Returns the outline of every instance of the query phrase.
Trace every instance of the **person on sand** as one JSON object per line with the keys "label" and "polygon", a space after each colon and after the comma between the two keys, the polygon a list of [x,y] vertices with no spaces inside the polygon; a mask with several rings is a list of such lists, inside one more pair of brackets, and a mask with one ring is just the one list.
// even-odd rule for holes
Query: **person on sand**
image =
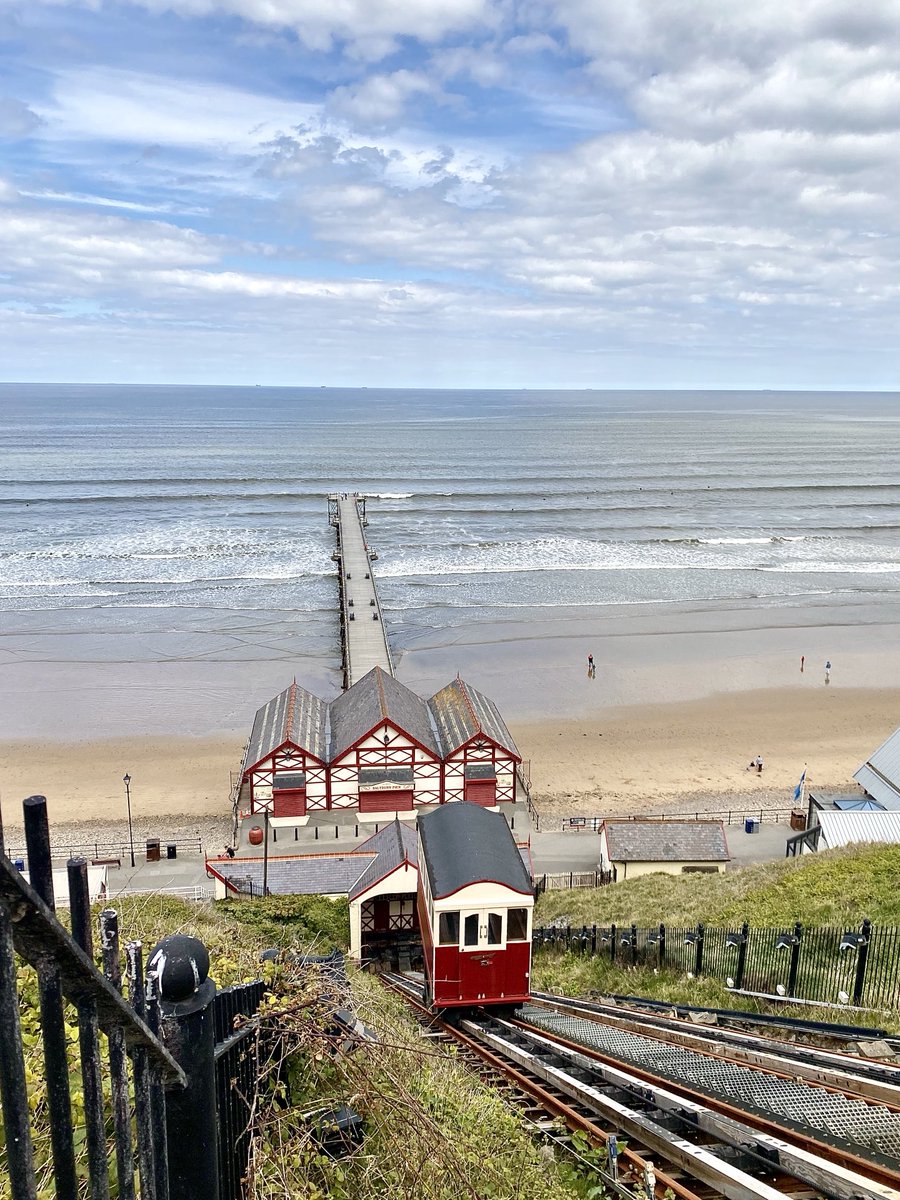
{"label": "person on sand", "polygon": [[800,673],[804,673],[805,656],[801,654],[800,665]]}
{"label": "person on sand", "polygon": [[825,683],[829,684],[830,682],[831,664],[830,660],[827,660],[825,666]]}
{"label": "person on sand", "polygon": [[758,774],[761,774],[763,770],[763,760],[761,755],[757,755],[756,759],[754,761],[754,765]]}
{"label": "person on sand", "polygon": [[595,678],[595,668],[594,659],[592,653],[589,653],[587,663],[588,661],[588,678]]}

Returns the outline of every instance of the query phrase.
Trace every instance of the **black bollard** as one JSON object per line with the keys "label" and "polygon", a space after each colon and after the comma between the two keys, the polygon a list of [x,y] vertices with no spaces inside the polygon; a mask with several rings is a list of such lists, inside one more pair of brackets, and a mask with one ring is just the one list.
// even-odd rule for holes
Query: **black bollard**
{"label": "black bollard", "polygon": [[168,1150],[169,1200],[218,1200],[219,1167],[218,1162],[215,1066],[215,983],[208,978],[209,956],[202,942],[188,935],[173,935],[162,940],[153,951],[148,964],[148,972],[157,974],[162,1039],[187,1076],[187,1088],[166,1088],[166,1123]]}

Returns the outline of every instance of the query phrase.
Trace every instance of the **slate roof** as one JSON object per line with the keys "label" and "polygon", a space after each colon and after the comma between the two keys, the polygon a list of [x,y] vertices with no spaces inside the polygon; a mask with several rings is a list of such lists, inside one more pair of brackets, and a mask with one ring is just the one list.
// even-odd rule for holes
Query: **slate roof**
{"label": "slate roof", "polygon": [[864,764],[854,773],[854,777],[867,793],[890,810],[900,810],[900,729],[897,729],[872,753]]}
{"label": "slate roof", "polygon": [[260,708],[256,713],[245,758],[245,771],[259,763],[280,746],[289,741],[322,761],[326,760],[326,738],[328,706],[322,701],[295,682]]}
{"label": "slate roof", "polygon": [[722,821],[698,822],[653,822],[609,821],[600,828],[605,831],[609,858],[612,862],[723,862],[731,860]]}
{"label": "slate roof", "polygon": [[349,891],[349,900],[354,900],[405,862],[417,868],[417,838],[414,828],[396,819],[359,845],[360,852],[375,852],[375,857]]}
{"label": "slate roof", "polygon": [[386,718],[440,758],[440,750],[425,701],[377,665],[330,705],[331,744],[329,753],[332,761],[338,757]]}
{"label": "slate roof", "polygon": [[520,762],[521,757],[513,739],[494,702],[485,697],[458,677],[428,700],[428,705],[438,732],[443,756],[453,753],[477,734],[481,734],[505,748]]}
{"label": "slate roof", "polygon": [[[341,855],[328,854],[289,856],[269,856],[267,882],[270,894],[288,895],[292,894],[313,895],[347,893],[360,876],[374,860],[375,855],[357,851]],[[255,894],[262,891],[263,857],[208,860],[210,865],[221,877],[234,881],[252,878]]]}
{"label": "slate roof", "polygon": [[496,882],[527,895],[533,894],[532,884],[505,817],[469,802],[452,802],[419,816],[418,822],[423,854],[431,885],[432,895],[436,899],[448,896],[468,885],[484,881]]}

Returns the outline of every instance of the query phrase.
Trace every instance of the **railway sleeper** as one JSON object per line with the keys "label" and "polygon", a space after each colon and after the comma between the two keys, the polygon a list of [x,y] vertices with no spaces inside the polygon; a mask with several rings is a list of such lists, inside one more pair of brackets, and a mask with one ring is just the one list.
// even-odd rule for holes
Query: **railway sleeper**
{"label": "railway sleeper", "polygon": [[[488,1032],[475,1023],[463,1022],[466,1031],[483,1040],[496,1051],[553,1083],[567,1094],[591,1105],[630,1137],[638,1138],[655,1152],[684,1167],[692,1176],[718,1188],[724,1196],[738,1200],[761,1197],[773,1200],[785,1192],[732,1167],[711,1150],[685,1138],[675,1137],[645,1112],[635,1109],[635,1096],[641,1097],[653,1109],[676,1113],[693,1130],[751,1156],[759,1172],[791,1175],[825,1195],[840,1200],[897,1200],[898,1190],[820,1157],[816,1152],[758,1131],[666,1090],[664,1086],[653,1087],[621,1070],[571,1051],[565,1067],[547,1065],[543,1060],[552,1044],[535,1032],[531,1048],[544,1054],[542,1059],[507,1037],[502,1022],[499,1032]],[[617,1082],[628,1098],[624,1103],[610,1100],[601,1089],[603,1080]],[[573,1065],[594,1072],[595,1083],[582,1083],[570,1073]]]}

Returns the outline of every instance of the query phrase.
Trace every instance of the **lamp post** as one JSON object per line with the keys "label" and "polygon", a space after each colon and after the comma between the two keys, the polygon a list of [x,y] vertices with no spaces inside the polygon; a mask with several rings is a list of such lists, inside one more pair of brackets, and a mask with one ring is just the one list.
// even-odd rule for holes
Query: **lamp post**
{"label": "lamp post", "polygon": [[135,867],[134,847],[130,795],[130,788],[131,778],[130,774],[126,773],[123,778],[126,791],[127,811],[129,836],[130,858],[131,868]]}

